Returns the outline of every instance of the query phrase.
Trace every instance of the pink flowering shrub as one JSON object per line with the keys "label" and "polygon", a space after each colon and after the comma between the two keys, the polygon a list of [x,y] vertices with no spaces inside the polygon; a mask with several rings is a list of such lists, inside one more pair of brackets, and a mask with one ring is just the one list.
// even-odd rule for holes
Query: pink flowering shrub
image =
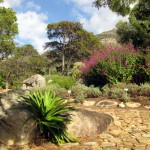
{"label": "pink flowering shrub", "polygon": [[[81,69],[82,72],[85,77],[89,77],[89,75],[92,79],[92,74],[99,76],[101,76],[106,77],[107,81],[113,83],[122,82],[126,82],[126,83],[132,80],[133,79],[133,75],[138,73],[138,70],[141,69],[145,72],[148,72],[149,67],[145,68],[145,65],[150,65],[148,64],[144,64],[148,62],[147,61],[143,63],[143,54],[138,50],[136,50],[132,44],[121,47],[118,47],[111,45],[104,46],[103,49],[98,51],[98,52],[91,56],[89,60],[85,60],[84,63],[84,64]],[[146,56],[147,58],[147,53]]]}
{"label": "pink flowering shrub", "polygon": [[144,56],[145,60],[145,64],[146,70],[145,68],[146,73],[150,76],[150,47],[149,45],[146,49],[146,54]]}

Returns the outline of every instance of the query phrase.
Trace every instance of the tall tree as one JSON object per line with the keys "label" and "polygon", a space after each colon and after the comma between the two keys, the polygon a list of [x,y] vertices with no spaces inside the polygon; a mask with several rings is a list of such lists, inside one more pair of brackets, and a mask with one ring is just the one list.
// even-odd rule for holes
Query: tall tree
{"label": "tall tree", "polygon": [[15,47],[14,37],[18,32],[17,20],[15,12],[11,9],[10,8],[0,7],[0,60],[2,60],[6,58],[11,54]]}
{"label": "tall tree", "polygon": [[122,21],[120,22],[116,25],[117,29],[117,33],[119,38],[119,42],[122,43],[127,43],[132,42],[136,48],[144,48],[150,45],[150,1],[145,0],[141,0],[140,2],[135,5],[131,12],[129,16],[129,22],[124,22]]}
{"label": "tall tree", "polygon": [[142,1],[140,0],[95,0],[93,3],[93,5],[99,9],[100,7],[104,7],[108,6],[110,10],[112,10],[113,12],[117,12],[116,13],[121,15],[124,16],[130,13],[131,8],[130,5],[133,4],[138,1]]}
{"label": "tall tree", "polygon": [[[55,56],[60,58],[61,56],[62,62],[62,73],[64,74],[65,71],[68,70],[68,69],[71,63],[75,61],[76,59],[87,56],[90,52],[99,49],[101,46],[101,44],[97,37],[96,37],[91,33],[90,33],[83,29],[82,25],[78,22],[63,21],[56,23],[48,24],[47,29],[48,38],[52,41],[46,43],[46,48],[50,47],[51,49],[51,54],[55,55]],[[65,64],[67,65],[67,68],[66,68],[65,69]]]}

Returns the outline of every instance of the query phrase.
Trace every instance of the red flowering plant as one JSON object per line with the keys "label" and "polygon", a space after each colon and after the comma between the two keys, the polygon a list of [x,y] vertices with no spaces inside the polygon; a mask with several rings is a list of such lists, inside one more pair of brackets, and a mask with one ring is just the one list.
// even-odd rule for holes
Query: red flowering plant
{"label": "red flowering plant", "polygon": [[130,45],[126,45],[121,47],[117,46],[109,45],[104,46],[103,49],[102,49],[95,54],[91,56],[89,60],[84,61],[84,64],[81,69],[82,73],[86,76],[94,73],[97,74],[102,75],[107,77],[107,80],[111,83],[124,82],[128,82],[133,79],[132,78],[133,74],[136,74],[138,65],[141,67],[140,62],[142,55],[140,51],[135,49],[133,45],[131,43]]}
{"label": "red flowering plant", "polygon": [[146,50],[146,54],[144,54],[145,62],[145,68],[144,66],[145,71],[149,77],[150,75],[150,46],[147,46]]}

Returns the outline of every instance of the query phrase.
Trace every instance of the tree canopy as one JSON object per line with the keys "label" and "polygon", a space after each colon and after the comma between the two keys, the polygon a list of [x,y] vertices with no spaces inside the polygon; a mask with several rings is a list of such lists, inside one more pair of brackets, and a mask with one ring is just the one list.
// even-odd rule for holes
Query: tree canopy
{"label": "tree canopy", "polygon": [[[138,1],[136,0],[95,0],[93,3],[93,5],[99,9],[100,7],[104,7],[108,6],[110,10],[112,10],[113,12],[117,12],[116,13],[121,15],[124,16],[130,13],[131,8],[130,5],[135,3],[136,2]],[[142,0],[137,0],[140,1]]]}
{"label": "tree canopy", "polygon": [[141,1],[135,5],[131,12],[129,16],[129,22],[125,22],[121,21],[116,25],[117,29],[117,33],[119,36],[119,42],[128,44],[126,43],[132,42],[136,48],[144,48],[150,45],[150,1],[144,0]]}
{"label": "tree canopy", "polygon": [[0,7],[0,59],[2,60],[8,57],[12,52],[15,48],[15,44],[14,39],[15,35],[18,33],[18,29],[17,20],[15,12],[11,9],[10,8]]}
{"label": "tree canopy", "polygon": [[[129,14],[129,22],[125,22],[121,21],[115,26],[117,27],[118,41],[121,43],[126,44],[130,42],[132,42],[136,48],[144,48],[149,45],[150,45],[150,5],[150,1],[146,0],[95,0],[93,3],[94,6],[98,8],[108,6],[110,10],[117,13],[118,14],[124,16]],[[133,7],[131,7],[131,4],[133,4]]]}
{"label": "tree canopy", "polygon": [[[65,71],[65,69],[69,68],[71,64],[77,60],[87,56],[87,55],[93,51],[93,52],[101,47],[101,44],[98,38],[91,33],[90,33],[83,29],[82,25],[78,22],[63,21],[56,23],[48,24],[47,29],[48,38],[52,41],[46,43],[46,48],[51,48],[51,54],[53,54],[53,57],[57,58],[56,57],[61,59],[62,61],[62,73],[66,72]],[[64,66],[67,65],[67,67]]]}
{"label": "tree canopy", "polygon": [[20,82],[31,75],[36,74],[41,74],[45,73],[47,65],[47,63],[46,59],[43,58],[32,45],[23,45],[25,46],[17,47],[15,50],[12,56],[11,57],[6,59],[2,61],[0,61],[0,74],[3,78],[6,84],[5,88],[6,87],[7,89],[9,85],[18,84],[20,84]]}

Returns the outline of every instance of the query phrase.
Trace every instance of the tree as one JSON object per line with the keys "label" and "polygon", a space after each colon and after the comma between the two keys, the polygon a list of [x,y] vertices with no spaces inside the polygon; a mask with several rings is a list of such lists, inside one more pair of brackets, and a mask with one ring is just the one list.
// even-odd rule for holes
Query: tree
{"label": "tree", "polygon": [[21,47],[17,47],[14,53],[11,57],[1,61],[0,64],[0,73],[5,81],[5,88],[7,89],[9,86],[10,85],[18,84],[19,81],[19,83],[22,81],[26,78],[34,74],[44,74],[45,72],[45,70],[43,70],[47,67],[47,63],[45,59],[41,56],[39,54],[36,50],[32,45],[25,45]]}
{"label": "tree", "polygon": [[[132,42],[136,48],[144,48],[150,45],[150,5],[150,1],[146,0],[95,0],[93,3],[94,6],[98,8],[107,6],[114,12],[115,12],[120,15],[124,16],[129,14],[129,23],[120,21],[117,25],[116,24],[118,37],[120,43],[127,43]],[[135,5],[134,6],[132,9],[131,4]]]}
{"label": "tree", "polygon": [[132,42],[136,48],[145,48],[150,45],[150,10],[150,1],[143,0],[141,1],[135,5],[131,12],[129,16],[129,23],[127,22],[122,22],[124,21],[119,22],[116,26],[117,28],[117,32],[119,39],[118,39],[120,43],[126,44],[127,43]]}
{"label": "tree", "polygon": [[26,45],[24,45],[20,47],[16,47],[15,51],[14,52],[14,56],[17,57],[21,57],[24,56],[22,57],[28,56],[28,57],[32,56],[36,56],[40,54],[37,52],[37,51],[32,45],[28,44]]}
{"label": "tree", "polygon": [[[110,10],[112,10],[113,12],[117,12],[116,13],[121,15],[124,16],[130,13],[131,8],[130,5],[135,3],[136,2],[138,1],[136,0],[96,0],[93,2],[93,6],[97,7],[99,9],[100,7],[104,7],[108,6]],[[141,0],[137,0],[139,1]]]}
{"label": "tree", "polygon": [[18,32],[17,20],[15,12],[11,9],[10,8],[0,7],[0,60],[2,60],[6,58],[11,54],[15,47],[14,37]]}
{"label": "tree", "polygon": [[[80,58],[80,59],[87,56],[91,51],[95,51],[101,47],[101,44],[97,37],[96,37],[91,33],[90,33],[83,29],[81,24],[78,22],[61,21],[61,22],[56,23],[48,24],[47,29],[48,38],[52,41],[46,43],[46,48],[50,47],[51,49],[51,54],[56,57],[61,58],[62,62],[62,72],[63,74],[68,71],[68,69],[73,62]],[[66,65],[68,67],[65,67],[65,63]]]}

